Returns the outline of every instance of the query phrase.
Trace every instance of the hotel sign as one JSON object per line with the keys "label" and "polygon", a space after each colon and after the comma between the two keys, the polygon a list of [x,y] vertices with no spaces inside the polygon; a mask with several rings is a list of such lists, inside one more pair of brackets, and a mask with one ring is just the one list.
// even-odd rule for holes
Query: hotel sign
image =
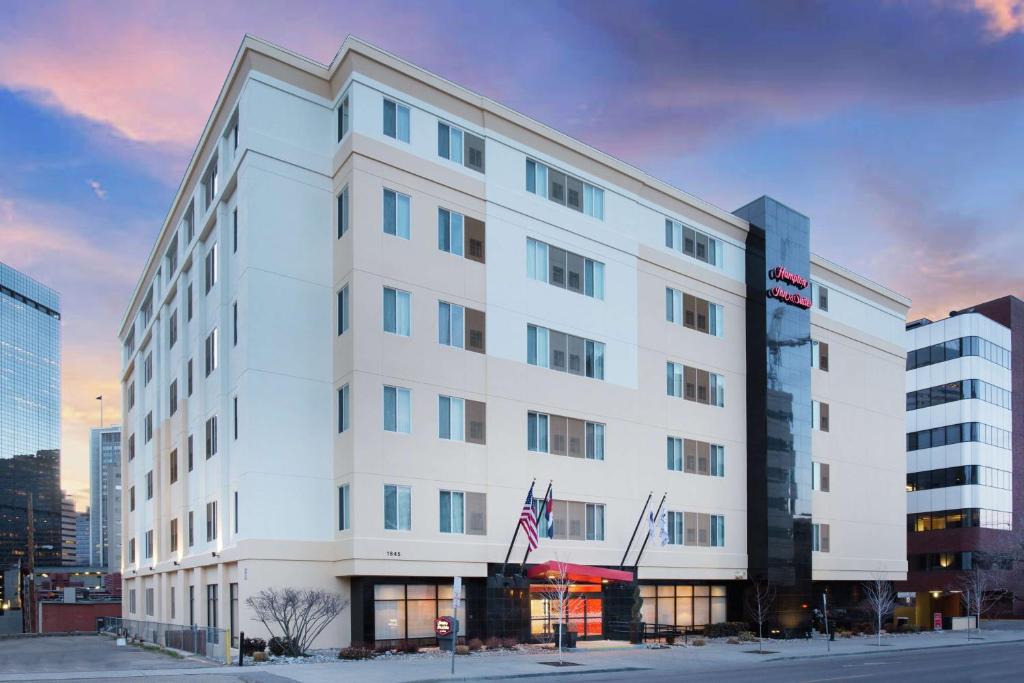
{"label": "hotel sign", "polygon": [[[804,309],[811,309],[812,301],[798,292],[792,292],[779,285],[767,289],[768,298],[774,298],[788,304]],[[768,277],[772,280],[785,284],[791,285],[801,290],[806,289],[810,283],[806,278],[789,271],[783,266],[777,266],[768,271]]]}

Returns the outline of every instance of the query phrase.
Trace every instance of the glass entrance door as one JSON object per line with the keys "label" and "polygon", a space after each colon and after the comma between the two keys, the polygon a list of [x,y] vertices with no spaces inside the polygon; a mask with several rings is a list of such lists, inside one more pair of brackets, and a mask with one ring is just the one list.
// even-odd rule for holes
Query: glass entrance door
{"label": "glass entrance door", "polygon": [[[568,630],[576,632],[579,639],[603,637],[603,622],[602,618],[603,606],[601,586],[589,584],[572,584],[565,600],[565,621]],[[540,640],[550,640],[554,637],[555,627],[560,621],[558,597],[549,585],[535,583],[531,588],[531,635]]]}

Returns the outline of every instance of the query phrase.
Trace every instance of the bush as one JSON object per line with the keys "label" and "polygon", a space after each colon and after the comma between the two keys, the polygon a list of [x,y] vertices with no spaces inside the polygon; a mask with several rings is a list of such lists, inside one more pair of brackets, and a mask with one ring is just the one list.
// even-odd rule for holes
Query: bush
{"label": "bush", "polygon": [[469,651],[480,651],[483,647],[483,642],[478,638],[474,638],[469,640],[467,644]]}
{"label": "bush", "polygon": [[243,656],[251,656],[257,652],[262,652],[266,650],[267,644],[265,640],[261,638],[245,638],[242,642],[242,652]]}
{"label": "bush", "polygon": [[338,658],[344,660],[361,660],[372,659],[375,655],[374,651],[369,648],[354,646],[352,647],[344,648],[339,651]]}
{"label": "bush", "polygon": [[730,637],[738,636],[741,632],[749,630],[749,624],[745,622],[720,622],[722,623],[710,624],[704,627],[704,635],[709,638]]}
{"label": "bush", "polygon": [[404,653],[411,654],[418,653],[420,648],[415,642],[411,641],[401,641],[396,648],[399,652]]}
{"label": "bush", "polygon": [[272,637],[267,645],[274,656],[282,656],[286,654],[292,654],[294,651],[294,646],[289,638]]}
{"label": "bush", "polygon": [[513,637],[506,637],[501,640],[501,646],[506,649],[516,649],[518,645],[517,639]]}
{"label": "bush", "polygon": [[455,655],[469,655],[470,651],[469,646],[465,645],[456,645],[455,650]]}
{"label": "bush", "polygon": [[915,624],[910,623],[906,623],[901,625],[898,629],[899,632],[904,633],[918,633],[921,629]]}
{"label": "bush", "polygon": [[487,639],[485,643],[486,649],[491,650],[496,650],[502,648],[502,642],[499,638],[492,636]]}
{"label": "bush", "polygon": [[741,641],[738,637],[729,637],[727,641],[727,644],[734,645],[739,645]]}
{"label": "bush", "polygon": [[690,643],[692,646],[696,646],[700,647],[706,645],[706,641],[702,638],[696,638],[692,640],[691,639]]}
{"label": "bush", "polygon": [[739,633],[738,637],[741,642],[756,642],[757,638],[756,634],[748,630],[744,630]]}
{"label": "bush", "polygon": [[396,648],[388,646],[378,646],[373,649],[375,655],[382,655],[390,652]]}

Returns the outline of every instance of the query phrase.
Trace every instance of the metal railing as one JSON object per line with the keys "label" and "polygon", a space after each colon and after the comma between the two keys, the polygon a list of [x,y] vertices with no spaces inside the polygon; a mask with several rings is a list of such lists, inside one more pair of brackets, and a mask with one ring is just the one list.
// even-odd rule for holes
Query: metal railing
{"label": "metal railing", "polygon": [[117,617],[103,617],[100,632],[154,644],[188,653],[220,663],[231,664],[230,639],[225,629],[193,625],[170,624],[166,623],[125,619]]}

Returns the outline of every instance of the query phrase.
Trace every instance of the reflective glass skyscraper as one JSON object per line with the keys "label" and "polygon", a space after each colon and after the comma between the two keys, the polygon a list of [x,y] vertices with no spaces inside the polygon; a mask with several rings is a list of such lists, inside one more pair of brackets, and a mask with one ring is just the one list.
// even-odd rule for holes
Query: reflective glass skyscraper
{"label": "reflective glass skyscraper", "polygon": [[59,293],[0,262],[0,567],[24,555],[26,540],[26,514],[27,493],[33,493],[38,564],[60,564],[61,507],[60,476],[61,363],[60,300]]}

